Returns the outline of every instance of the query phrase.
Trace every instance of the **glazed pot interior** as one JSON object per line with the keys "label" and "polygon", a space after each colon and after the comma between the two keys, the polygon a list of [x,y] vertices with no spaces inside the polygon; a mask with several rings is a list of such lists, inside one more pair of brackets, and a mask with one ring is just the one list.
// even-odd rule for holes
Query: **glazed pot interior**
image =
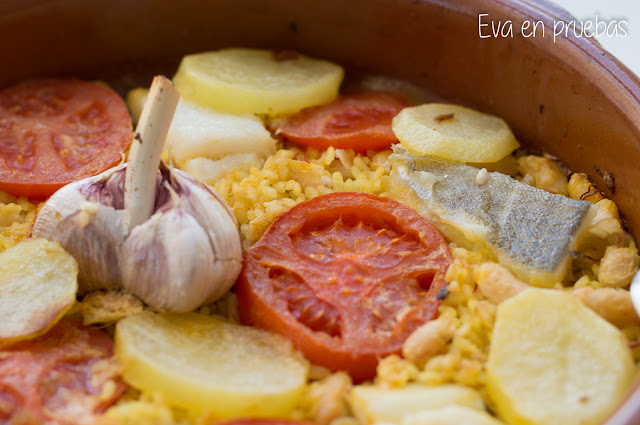
{"label": "glazed pot interior", "polygon": [[[480,0],[328,0],[321,2],[294,0],[187,0],[179,2],[168,0],[94,0],[14,0],[0,4],[0,49],[4,66],[0,67],[0,87],[31,77],[46,76],[77,76],[103,79],[107,75],[126,74],[116,82],[128,86],[150,80],[153,72],[173,73],[180,57],[187,53],[236,46],[294,49],[309,55],[329,59],[353,69],[401,78],[416,83],[439,97],[504,117],[525,147],[557,156],[572,170],[586,172],[603,191],[617,203],[634,237],[640,240],[640,212],[639,205],[640,163],[640,80],[592,41],[577,37],[554,40],[550,32],[525,39],[517,30],[524,20],[543,21],[550,30],[554,19],[566,18],[562,11],[541,0],[486,1]],[[493,21],[513,21],[514,37],[478,37],[478,15],[486,13]],[[608,424],[633,424],[634,400],[630,400]]]}
{"label": "glazed pot interior", "polygon": [[[334,60],[346,66],[409,80],[452,102],[461,103],[505,118],[525,146],[560,157],[571,169],[588,173],[599,187],[618,204],[634,237],[640,237],[640,211],[635,208],[640,192],[634,189],[640,181],[640,167],[635,166],[640,156],[640,81],[598,46],[583,38],[552,38],[553,19],[563,18],[561,10],[541,0],[486,1],[478,0],[350,0],[329,0],[321,2],[283,0],[151,1],[13,0],[0,4],[0,45],[5,65],[0,68],[0,87],[33,76],[76,75],[101,78],[105,69],[144,71],[133,64],[148,63],[165,65],[157,68],[171,75],[182,54],[231,46],[248,46],[295,49],[312,56]],[[483,12],[493,21],[514,21],[514,37],[479,38],[477,17]],[[545,36],[523,37],[517,31],[524,19],[547,22]]]}

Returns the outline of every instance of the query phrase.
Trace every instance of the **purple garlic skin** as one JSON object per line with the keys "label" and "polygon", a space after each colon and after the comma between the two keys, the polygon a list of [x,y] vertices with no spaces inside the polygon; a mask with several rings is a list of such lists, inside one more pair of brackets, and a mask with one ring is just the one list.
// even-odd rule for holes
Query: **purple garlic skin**
{"label": "purple garlic skin", "polygon": [[150,306],[158,310],[185,312],[214,301],[226,293],[235,282],[241,270],[242,254],[236,219],[227,205],[207,186],[184,173],[161,164],[156,182],[154,212],[149,219],[129,231],[129,214],[124,208],[124,182],[127,164],[123,164],[98,175],[67,185],[56,192],[45,204],[37,216],[33,231],[33,237],[41,237],[60,243],[79,263],[79,293],[99,289],[123,288],[138,296]]}

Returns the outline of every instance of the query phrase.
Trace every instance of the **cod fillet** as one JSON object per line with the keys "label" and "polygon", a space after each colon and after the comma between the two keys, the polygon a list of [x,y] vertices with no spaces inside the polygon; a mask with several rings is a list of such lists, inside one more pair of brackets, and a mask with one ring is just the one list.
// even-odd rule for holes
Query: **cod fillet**
{"label": "cod fillet", "polygon": [[579,241],[597,210],[591,203],[553,194],[520,182],[506,175],[496,172],[489,173],[486,178],[477,178],[479,170],[474,167],[436,157],[407,154],[404,150],[397,148],[395,153],[389,157],[392,167],[389,195],[417,210],[439,230],[447,240],[471,250],[488,250],[488,254],[510,269],[518,278],[534,286],[551,287],[563,279],[570,264],[570,251],[576,250]]}

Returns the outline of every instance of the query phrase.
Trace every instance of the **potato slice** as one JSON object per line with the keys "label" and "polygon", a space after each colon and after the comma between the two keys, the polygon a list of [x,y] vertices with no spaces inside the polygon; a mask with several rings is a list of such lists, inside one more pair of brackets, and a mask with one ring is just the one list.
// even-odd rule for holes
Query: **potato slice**
{"label": "potato slice", "polygon": [[142,108],[150,90],[142,87],[138,87],[131,90],[127,93],[126,100],[126,104],[133,123],[136,124],[142,112]]}
{"label": "potato slice", "polygon": [[392,121],[392,128],[402,147],[413,154],[430,155],[466,163],[487,163],[496,162],[508,155],[519,145],[509,127],[503,119],[457,105],[431,103],[403,109]]}
{"label": "potato slice", "polygon": [[470,407],[455,405],[448,406],[435,409],[426,409],[414,414],[409,415],[404,417],[400,425],[458,425],[462,424],[467,425],[504,425],[504,424],[484,411],[468,408]]}
{"label": "potato slice", "polygon": [[235,48],[184,56],[173,81],[183,97],[197,104],[224,112],[240,114],[245,113],[267,114],[272,116],[296,112],[306,107],[330,102],[336,98],[343,75],[343,69],[338,65],[325,61],[317,60],[293,53],[280,53],[267,50]]}
{"label": "potato slice", "polygon": [[185,408],[195,414],[209,414],[217,418],[226,418],[240,416],[287,416],[297,403],[305,386],[309,367],[308,362],[294,350],[289,342],[278,336],[253,328],[228,323],[213,317],[196,314],[159,314],[146,312],[141,314],[127,317],[116,324],[115,350],[121,360],[125,380],[142,391],[161,393],[165,401],[172,405]]}
{"label": "potato slice", "polygon": [[569,294],[556,290],[529,289],[502,303],[498,308],[487,367],[487,383],[489,395],[494,402],[500,417],[511,425],[581,425],[600,424],[622,399],[632,382],[637,371],[625,338],[621,332],[589,309]]}
{"label": "potato slice", "polygon": [[482,399],[478,392],[470,388],[459,385],[452,384],[436,387],[428,387],[420,385],[410,385],[403,388],[393,389],[362,385],[354,387],[350,394],[349,400],[352,411],[361,424],[388,423],[401,423],[404,417],[425,410],[436,409],[451,405],[463,406],[476,410],[484,410]]}
{"label": "potato slice", "polygon": [[21,340],[34,338],[47,332],[70,308],[74,304],[78,286],[77,282],[78,266],[74,258],[57,243],[42,239],[28,239],[0,253],[0,345],[10,344]]}

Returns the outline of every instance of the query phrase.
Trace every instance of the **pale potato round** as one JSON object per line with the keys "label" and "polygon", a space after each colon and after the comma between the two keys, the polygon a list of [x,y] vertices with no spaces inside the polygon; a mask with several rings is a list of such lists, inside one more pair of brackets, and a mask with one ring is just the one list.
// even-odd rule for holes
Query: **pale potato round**
{"label": "pale potato round", "polygon": [[305,386],[309,368],[308,362],[294,350],[288,341],[280,337],[258,329],[229,323],[212,317],[198,314],[159,314],[147,312],[122,319],[117,325],[115,339],[115,351],[121,361],[124,379],[136,388],[150,393],[159,392],[167,403],[184,408],[195,414],[210,414],[217,418],[225,418],[243,416],[287,416],[297,404]]}
{"label": "pale potato round", "polygon": [[140,87],[138,87],[131,90],[127,93],[126,100],[126,104],[134,124],[139,120],[145,102],[149,92],[149,89]]}
{"label": "pale potato round", "polygon": [[501,418],[511,425],[599,425],[615,408],[629,388],[637,371],[623,333],[590,310],[573,296],[558,290],[538,289],[531,288],[502,303],[498,308],[487,366],[487,388]]}
{"label": "pale potato round", "polygon": [[184,57],[176,74],[172,80],[184,98],[197,104],[223,112],[238,114],[251,113],[274,115],[293,113],[310,106],[327,103],[335,99],[344,73],[341,67],[328,61],[316,60],[300,55],[282,55],[281,59],[273,51],[267,50],[239,48],[231,48],[222,50],[189,55]]}
{"label": "pale potato round", "polygon": [[450,425],[454,424],[475,425],[504,425],[502,422],[496,419],[485,411],[473,409],[466,406],[454,405],[450,405],[435,409],[426,409],[414,414],[406,416],[401,423],[401,425]]}
{"label": "pale potato round", "polygon": [[363,424],[372,425],[382,423],[402,424],[407,417],[426,410],[430,411],[440,409],[449,406],[463,406],[475,411],[484,411],[484,406],[480,393],[474,389],[455,384],[448,384],[440,386],[430,387],[417,384],[413,384],[400,388],[389,388],[378,386],[368,386],[364,385],[356,386],[351,390],[349,398],[350,407],[355,417]]}
{"label": "pale potato round", "polygon": [[78,266],[74,258],[57,243],[41,239],[27,239],[0,253],[0,345],[12,343],[22,340],[35,338],[49,330],[74,304],[78,286],[77,282]]}
{"label": "pale potato round", "polygon": [[392,128],[402,147],[413,154],[430,155],[461,162],[470,163],[486,163],[497,162],[516,149],[519,145],[509,127],[503,119],[457,105],[431,103],[403,109],[393,120]]}

